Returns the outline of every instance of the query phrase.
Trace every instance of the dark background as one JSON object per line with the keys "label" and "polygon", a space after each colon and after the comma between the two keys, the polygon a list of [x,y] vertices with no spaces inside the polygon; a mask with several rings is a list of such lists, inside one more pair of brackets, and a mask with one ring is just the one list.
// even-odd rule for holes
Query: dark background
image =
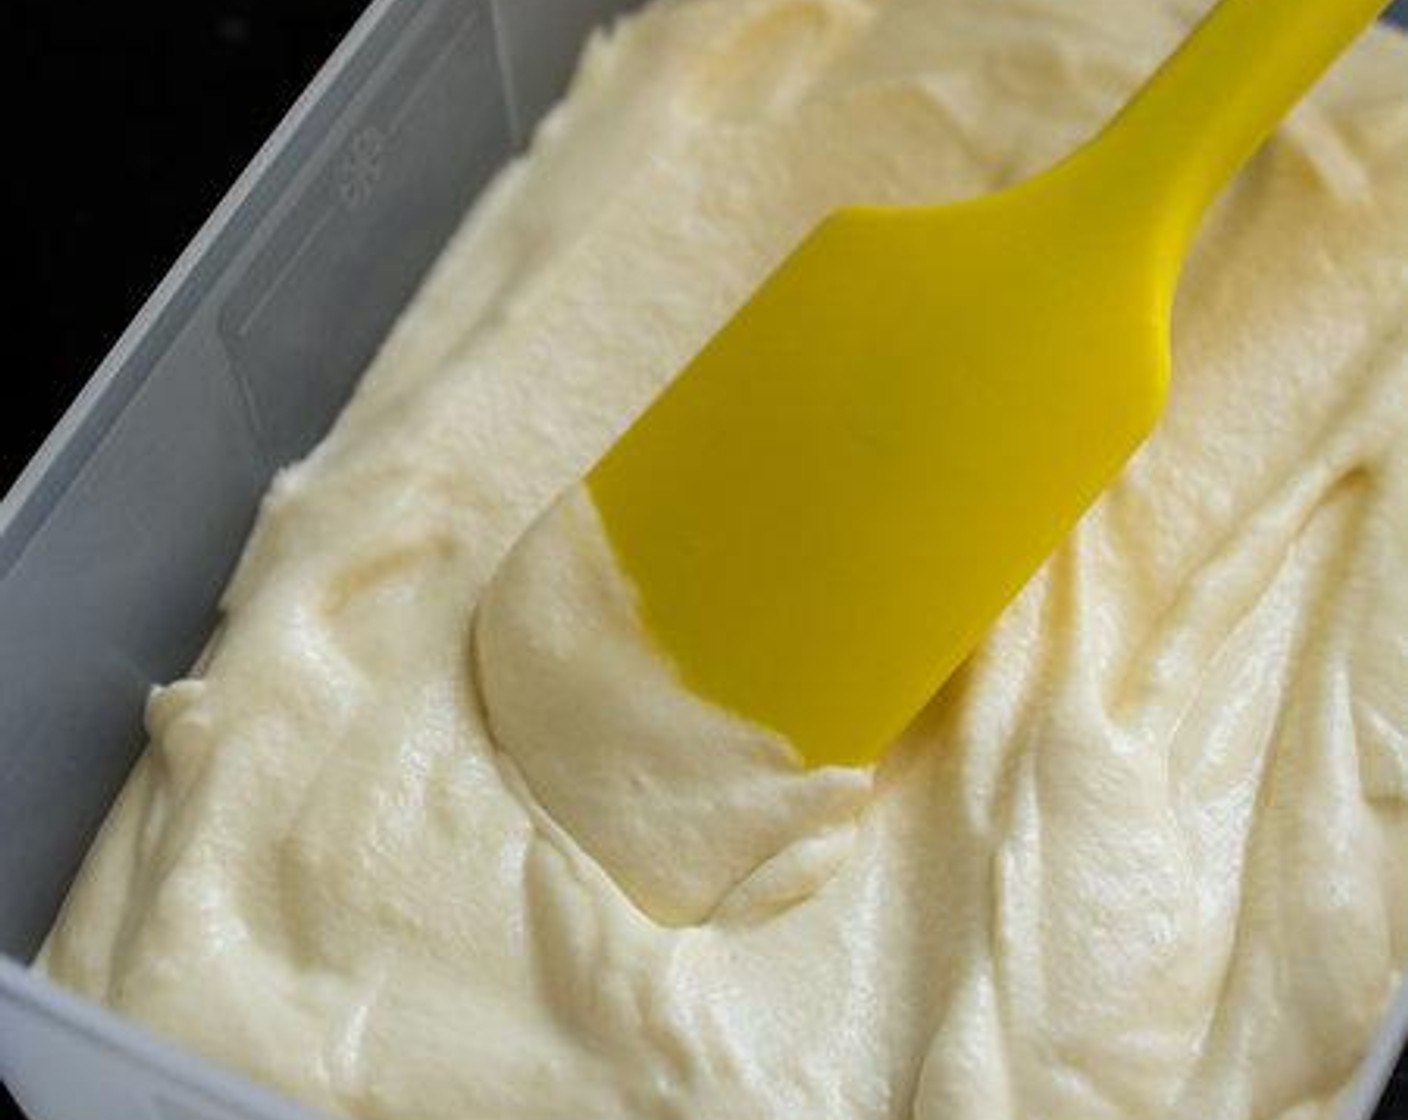
{"label": "dark background", "polygon": [[[11,327],[10,382],[0,425],[0,492],[8,486],[148,294],[358,14],[361,0],[197,0],[70,5],[44,0],[12,0],[6,51],[13,89],[8,117],[12,157],[20,166],[5,175],[11,231],[17,249],[18,308]],[[1403,1062],[1378,1120],[1408,1120],[1408,1071]],[[19,1117],[0,1091],[0,1118]]]}
{"label": "dark background", "polygon": [[7,487],[162,276],[361,11],[366,0],[137,0],[70,5],[47,0],[19,0],[18,35],[11,17],[4,49],[14,82],[6,124],[12,142],[6,192],[17,194],[9,211],[9,232],[18,242],[19,313],[11,323],[19,338],[19,355],[12,354],[0,452],[0,492]]}

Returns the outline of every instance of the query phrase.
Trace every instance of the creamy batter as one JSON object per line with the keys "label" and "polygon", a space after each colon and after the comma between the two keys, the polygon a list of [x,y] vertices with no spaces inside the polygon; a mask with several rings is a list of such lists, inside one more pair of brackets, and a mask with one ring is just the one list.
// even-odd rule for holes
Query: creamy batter
{"label": "creamy batter", "polygon": [[[325,443],[272,485],[200,674],[155,692],[147,715],[152,740],[91,854],[37,966],[71,987],[326,1110],[363,1118],[1087,1120],[1172,1117],[1303,1120],[1331,1115],[1408,957],[1408,44],[1385,31],[1369,36],[1277,134],[1210,216],[1179,291],[1172,398],[1158,432],[874,773],[812,802],[787,789],[804,837],[769,869],[730,842],[678,847],[626,822],[681,789],[583,789],[565,826],[486,731],[471,641],[476,604],[503,555],[538,514],[589,466],[812,223],[840,203],[939,201],[992,189],[1045,166],[1095,129],[1186,31],[1192,10],[1159,0],[663,0],[592,42],[569,97],[472,212]],[[535,733],[570,757],[580,728],[546,699]]]}
{"label": "creamy batter", "polygon": [[[523,778],[525,799],[543,809],[545,827],[561,826],[651,919],[670,924],[698,923],[721,909],[774,908],[811,894],[841,861],[855,837],[855,820],[872,788],[873,768],[826,767],[808,771],[786,737],[694,694],[646,631],[635,588],[621,569],[586,484],[576,484],[526,531],[499,567],[477,607],[473,642],[477,691],[489,733],[510,768]],[[571,750],[563,750],[565,727],[571,727]]]}

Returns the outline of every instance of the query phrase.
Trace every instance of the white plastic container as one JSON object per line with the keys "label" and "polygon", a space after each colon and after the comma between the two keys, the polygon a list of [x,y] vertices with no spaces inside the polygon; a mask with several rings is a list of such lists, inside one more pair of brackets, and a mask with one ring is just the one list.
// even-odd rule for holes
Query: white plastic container
{"label": "white plastic container", "polygon": [[[92,378],[0,508],[0,1075],[32,1120],[294,1120],[310,1112],[53,986],[26,971],[94,834],[142,746],[141,712],[148,686],[177,676],[194,660],[214,620],[216,605],[274,467],[304,454],[322,434],[465,208],[561,91],[588,29],[634,0],[376,0],[270,139]],[[1408,990],[1405,986],[1364,1065],[1345,1120],[1367,1120],[1408,1030]]]}

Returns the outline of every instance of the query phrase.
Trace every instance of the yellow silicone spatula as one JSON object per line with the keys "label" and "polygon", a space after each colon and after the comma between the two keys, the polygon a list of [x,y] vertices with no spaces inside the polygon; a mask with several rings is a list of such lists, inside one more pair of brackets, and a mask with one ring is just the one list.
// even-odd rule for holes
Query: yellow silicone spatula
{"label": "yellow silicone spatula", "polygon": [[696,694],[786,735],[808,765],[868,763],[931,696],[1153,427],[1166,393],[1171,305],[1181,260],[1206,204],[1313,81],[1385,5],[1385,0],[1223,0],[1097,138],[1048,172],[998,194],[944,207],[844,209],[810,235],[591,471],[586,481],[621,569],[634,585],[646,631]]}

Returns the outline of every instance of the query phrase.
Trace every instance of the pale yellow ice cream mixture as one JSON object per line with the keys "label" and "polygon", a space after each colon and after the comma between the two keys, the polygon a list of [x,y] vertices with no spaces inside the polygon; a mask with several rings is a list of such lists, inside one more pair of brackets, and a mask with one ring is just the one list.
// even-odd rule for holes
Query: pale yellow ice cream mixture
{"label": "pale yellow ice cream mixture", "polygon": [[[368,1120],[1159,1120],[1306,1120],[1333,1115],[1408,961],[1408,39],[1384,30],[1367,35],[1253,161],[1207,219],[1178,294],[1172,399],[1153,438],[876,770],[799,775],[767,736],[676,704],[668,677],[631,643],[629,604],[613,586],[566,587],[604,610],[593,672],[546,696],[519,618],[485,614],[518,718],[514,752],[497,749],[480,701],[475,608],[506,550],[595,459],[813,224],[842,203],[935,203],[995,189],[1046,166],[1096,130],[1186,32],[1201,6],[1165,0],[660,0],[592,40],[570,94],[467,218],[324,444],[272,484],[200,672],[155,692],[147,715],[151,741],[90,855],[37,965],[66,985],[322,1109]],[[659,746],[682,727],[699,746],[687,767]],[[746,789],[719,767],[749,759]],[[633,694],[626,714],[594,699]]]}

